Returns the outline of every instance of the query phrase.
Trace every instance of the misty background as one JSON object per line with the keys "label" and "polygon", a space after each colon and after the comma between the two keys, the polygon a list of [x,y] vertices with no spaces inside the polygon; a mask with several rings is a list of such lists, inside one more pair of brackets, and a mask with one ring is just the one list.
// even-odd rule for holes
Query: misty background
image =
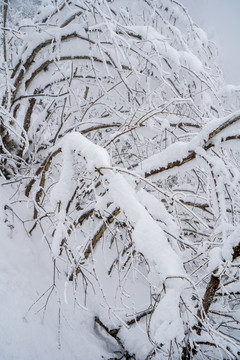
{"label": "misty background", "polygon": [[193,21],[207,33],[210,40],[214,41],[218,48],[219,52],[219,64],[224,74],[225,80],[228,84],[240,85],[240,0],[180,0],[179,2],[183,4],[187,9]]}

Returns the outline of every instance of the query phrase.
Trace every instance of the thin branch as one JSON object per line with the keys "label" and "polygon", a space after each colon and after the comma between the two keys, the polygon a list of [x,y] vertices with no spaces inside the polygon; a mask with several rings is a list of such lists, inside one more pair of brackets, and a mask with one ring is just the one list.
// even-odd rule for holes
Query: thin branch
{"label": "thin branch", "polygon": [[4,57],[4,61],[7,62],[7,54],[6,37],[6,29],[5,31],[7,20],[8,4],[8,0],[4,0],[3,11],[3,29],[4,27],[3,32],[3,49]]}

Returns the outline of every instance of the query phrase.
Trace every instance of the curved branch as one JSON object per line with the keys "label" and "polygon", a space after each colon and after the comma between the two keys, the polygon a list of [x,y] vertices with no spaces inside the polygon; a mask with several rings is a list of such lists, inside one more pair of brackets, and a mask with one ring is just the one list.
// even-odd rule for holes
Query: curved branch
{"label": "curved branch", "polygon": [[[196,331],[199,336],[201,334],[202,326],[202,322],[201,320],[205,318],[208,313],[211,306],[214,300],[215,295],[219,287],[221,278],[220,275],[216,275],[218,269],[216,269],[211,276],[205,291],[202,302],[202,310],[199,309],[197,315],[200,320],[199,321],[197,327],[195,324],[194,328]],[[240,255],[240,242],[237,246],[233,247],[232,261],[236,260]]]}
{"label": "curved branch", "polygon": [[[87,260],[90,255],[95,248],[98,243],[107,229],[108,225],[112,223],[117,215],[121,212],[120,208],[116,208],[103,224],[101,225],[99,229],[94,236],[91,241],[87,248],[84,252],[84,259],[82,260]],[[94,210],[92,208],[91,210],[80,217],[77,222],[74,223],[75,228],[79,223],[81,225],[83,221],[93,214]],[[69,281],[73,281],[74,277],[74,275],[77,276],[81,271],[81,270],[80,266],[77,266],[71,274],[68,279]]]}
{"label": "curved branch", "polygon": [[92,252],[103,235],[107,228],[107,224],[111,224],[114,220],[116,216],[120,213],[120,209],[118,208],[117,207],[109,217],[108,217],[106,222],[104,222],[92,239],[91,242],[87,248],[84,253],[84,259],[88,259],[89,256]]}
{"label": "curved branch", "polygon": [[[13,103],[19,88],[27,71],[28,71],[31,65],[33,64],[36,57],[41,50],[50,45],[56,43],[56,39],[49,39],[44,42],[43,42],[33,49],[31,53],[28,57],[24,64],[21,66],[23,66],[14,82],[14,85],[15,89],[12,94],[11,104],[12,103]],[[60,41],[63,42],[68,40],[72,38],[78,38],[80,39],[91,43],[94,44],[95,42],[74,32],[69,34],[61,36],[61,37]],[[15,77],[18,70],[22,62],[21,59],[15,67],[11,75],[12,80]],[[50,63],[54,61],[52,59],[52,61]]]}
{"label": "curved branch", "polygon": [[25,194],[28,198],[32,188],[37,179],[36,177],[38,176],[43,172],[40,182],[41,184],[41,186],[45,184],[45,179],[46,173],[49,168],[53,158],[62,151],[61,148],[59,148],[56,150],[47,157],[36,171],[35,174],[35,175],[31,180],[26,187],[25,192]]}
{"label": "curved branch", "polygon": [[[206,125],[199,133],[189,144],[188,156],[182,156],[177,152],[174,153],[173,160],[161,166],[161,152],[153,157],[159,156],[159,167],[155,167],[145,172],[145,178],[149,177],[153,175],[162,173],[162,172],[177,168],[195,159],[197,154],[196,149],[200,146],[205,150],[207,150],[214,146],[213,139],[223,131],[240,120],[240,116],[239,112],[222,119],[218,119],[217,123],[215,126],[216,121],[215,119],[211,122]],[[221,139],[221,142],[234,139],[239,139],[239,136],[227,136]],[[164,150],[164,153],[170,151],[174,149],[175,144],[173,144],[171,149],[171,146]],[[146,163],[151,162],[151,157],[144,162]]]}

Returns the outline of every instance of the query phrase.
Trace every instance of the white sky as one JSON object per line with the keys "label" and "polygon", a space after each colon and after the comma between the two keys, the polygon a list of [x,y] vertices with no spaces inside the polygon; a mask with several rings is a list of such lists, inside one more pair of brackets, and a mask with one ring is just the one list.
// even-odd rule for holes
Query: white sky
{"label": "white sky", "polygon": [[207,32],[209,39],[215,42],[219,50],[219,60],[220,66],[223,71],[226,82],[231,84],[240,85],[240,0],[179,0],[187,9],[193,21]]}

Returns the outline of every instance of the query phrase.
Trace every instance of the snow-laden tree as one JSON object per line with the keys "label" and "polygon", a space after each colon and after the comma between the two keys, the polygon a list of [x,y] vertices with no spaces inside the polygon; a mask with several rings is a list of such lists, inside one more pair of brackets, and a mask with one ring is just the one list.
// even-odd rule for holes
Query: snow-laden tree
{"label": "snow-laden tree", "polygon": [[[47,261],[52,262],[53,274],[41,274],[53,279],[52,285],[35,299],[26,314],[29,322],[39,310],[47,316],[51,311],[60,314],[54,328],[57,333],[71,325],[71,319],[65,315],[67,325],[60,321],[60,315],[72,306],[78,314],[84,313],[88,326],[81,322],[75,332],[76,339],[82,331],[94,341],[105,341],[105,350],[94,358],[115,359],[237,359],[240,351],[239,268],[240,244],[240,176],[239,161],[240,117],[238,88],[224,87],[222,75],[216,63],[217,51],[204,32],[193,23],[186,10],[178,1],[170,0],[70,0],[42,3],[39,12],[29,19],[22,19],[14,10],[14,2],[4,0],[2,5],[1,98],[1,191],[10,194],[0,205],[6,210],[2,219],[11,229],[18,220],[35,242],[43,239],[50,255]],[[75,358],[82,345],[80,341],[70,358]],[[50,301],[57,305],[51,309]]]}

